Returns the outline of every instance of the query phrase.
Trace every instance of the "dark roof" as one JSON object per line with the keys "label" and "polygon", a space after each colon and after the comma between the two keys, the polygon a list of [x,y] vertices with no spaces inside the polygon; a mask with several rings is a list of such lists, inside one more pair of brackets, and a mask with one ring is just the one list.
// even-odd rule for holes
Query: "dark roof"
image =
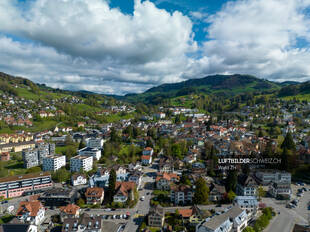
{"label": "dark roof", "polygon": [[30,225],[26,224],[2,224],[4,225],[0,225],[0,232],[27,232],[29,228]]}
{"label": "dark roof", "polygon": [[48,176],[49,178],[51,175],[51,174],[47,172],[42,172],[44,173],[40,172],[42,173],[33,173],[20,175],[12,176],[8,177],[0,178],[0,183],[9,182],[13,182],[13,181],[29,179],[46,177]]}

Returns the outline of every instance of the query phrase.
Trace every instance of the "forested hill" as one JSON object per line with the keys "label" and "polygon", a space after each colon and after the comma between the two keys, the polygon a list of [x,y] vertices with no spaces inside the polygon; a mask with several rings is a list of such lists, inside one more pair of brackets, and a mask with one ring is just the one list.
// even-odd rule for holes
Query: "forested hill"
{"label": "forested hill", "polygon": [[197,79],[192,79],[185,81],[177,83],[168,84],[164,84],[157,87],[154,87],[141,94],[129,94],[124,97],[125,100],[133,102],[139,101],[143,101],[146,103],[151,103],[157,98],[173,98],[186,95],[193,94],[200,94],[215,95],[230,97],[243,93],[249,93],[271,91],[278,91],[281,87],[280,83],[273,82],[248,75],[235,74],[233,75],[218,75],[208,76],[203,78]]}

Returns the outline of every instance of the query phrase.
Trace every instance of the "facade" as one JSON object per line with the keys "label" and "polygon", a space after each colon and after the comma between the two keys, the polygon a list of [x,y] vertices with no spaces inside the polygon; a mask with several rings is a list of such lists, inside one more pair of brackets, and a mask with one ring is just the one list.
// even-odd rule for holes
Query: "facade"
{"label": "facade", "polygon": [[136,187],[134,182],[116,182],[116,184],[115,188],[116,192],[113,198],[114,203],[115,202],[124,203],[128,200],[133,200],[134,198],[134,191]]}
{"label": "facade", "polygon": [[257,194],[258,183],[257,182],[252,176],[245,175],[241,175],[238,177],[237,190],[237,194],[241,196],[256,196]]}
{"label": "facade", "polygon": [[22,157],[24,164],[24,168],[31,168],[37,166],[39,166],[38,151],[37,149],[27,149],[22,151]]}
{"label": "facade", "polygon": [[152,156],[154,151],[153,150],[151,147],[147,147],[142,151],[142,155],[151,156]]}
{"label": "facade", "polygon": [[246,213],[246,211],[241,209],[237,206],[233,206],[233,207],[226,211],[225,213],[211,217],[207,218],[196,226],[196,232],[233,232],[231,231],[237,232],[241,232],[247,225],[248,220],[248,216]]}
{"label": "facade", "polygon": [[33,141],[26,141],[22,142],[14,143],[0,144],[0,153],[5,152],[20,152],[25,149],[31,149],[35,148],[35,142]]}
{"label": "facade", "polygon": [[60,215],[61,219],[68,218],[78,218],[80,214],[80,207],[74,204],[68,204],[68,205],[60,207],[59,210],[60,208]]}
{"label": "facade", "polygon": [[255,216],[258,210],[258,202],[256,197],[254,196],[236,196],[234,200],[234,205],[235,205],[239,206],[242,210],[246,210],[246,212],[248,215],[249,216]]}
{"label": "facade", "polygon": [[179,205],[190,204],[192,201],[193,195],[194,195],[192,190],[190,186],[184,185],[176,185],[172,184],[171,186],[170,195],[171,203],[172,201],[175,205]]}
{"label": "facade", "polygon": [[101,204],[103,202],[104,196],[104,190],[103,188],[95,187],[93,188],[87,188],[85,195],[87,204]]}
{"label": "facade", "polygon": [[81,174],[73,174],[71,177],[71,184],[74,186],[83,185],[87,184],[87,179],[85,175]]}
{"label": "facade", "polygon": [[105,141],[101,138],[87,138],[86,141],[86,146],[90,148],[102,149],[104,142]]}
{"label": "facade", "polygon": [[179,179],[179,177],[174,173],[158,173],[155,181],[156,183],[156,188],[159,190],[163,190],[167,191],[170,190],[170,184],[173,183],[177,182]]}
{"label": "facade", "polygon": [[210,201],[217,202],[222,200],[226,191],[224,186],[213,183],[212,183],[210,187],[209,198]]}
{"label": "facade", "polygon": [[291,183],[291,173],[285,172],[286,171],[268,170],[263,170],[262,171],[258,171],[255,175],[262,185],[268,185],[272,183]]}
{"label": "facade", "polygon": [[81,149],[78,151],[79,155],[88,156],[92,156],[95,160],[99,160],[101,157],[101,150],[100,150],[97,148],[86,147],[82,149]]}
{"label": "facade", "polygon": [[162,207],[159,205],[158,205],[155,207],[150,208],[150,210],[148,216],[148,226],[153,227],[157,227],[161,228],[164,224],[165,214],[163,207]]}
{"label": "facade", "polygon": [[148,155],[142,155],[141,158],[141,163],[146,166],[151,164],[152,162],[152,156]]}
{"label": "facade", "polygon": [[92,170],[93,166],[93,157],[91,156],[87,156],[77,155],[79,156],[72,157],[70,160],[70,171],[73,172],[77,172],[84,171],[88,172],[88,171]]}
{"label": "facade", "polygon": [[48,156],[43,158],[43,171],[56,171],[61,168],[65,166],[66,164],[66,156],[57,156],[53,155],[55,156]]}
{"label": "facade", "polygon": [[40,201],[36,200],[34,201],[24,201],[20,202],[18,210],[16,215],[19,220],[25,223],[29,223],[31,224],[38,225],[44,220],[45,214],[45,209],[41,203]]}
{"label": "facade", "polygon": [[9,161],[10,159],[10,153],[8,152],[4,152],[0,154],[0,160],[3,161]]}
{"label": "facade", "polygon": [[69,204],[73,204],[75,201],[77,197],[77,193],[76,191],[71,189],[58,188],[55,188],[47,190],[40,194],[40,201],[46,206],[57,207],[61,206],[65,206]]}
{"label": "facade", "polygon": [[268,193],[273,197],[276,198],[282,197],[288,199],[290,199],[292,194],[291,185],[287,183],[273,183],[269,185]]}
{"label": "facade", "polygon": [[18,197],[22,196],[25,192],[35,190],[47,188],[51,188],[53,184],[52,183],[51,175],[48,173],[41,173],[37,174],[31,173],[32,174],[28,174],[17,176],[8,177],[2,178],[0,180],[0,196],[2,196],[5,198],[9,198]]}

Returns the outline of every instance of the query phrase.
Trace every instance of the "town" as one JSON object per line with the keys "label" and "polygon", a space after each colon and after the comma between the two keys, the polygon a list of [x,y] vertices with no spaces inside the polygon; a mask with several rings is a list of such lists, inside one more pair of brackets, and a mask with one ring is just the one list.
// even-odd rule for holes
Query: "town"
{"label": "town", "polygon": [[[0,165],[0,231],[40,232],[47,231],[77,232],[88,231],[108,232],[135,231],[194,231],[198,232],[239,231],[261,231],[280,232],[287,228],[293,231],[301,231],[309,225],[310,216],[310,179],[309,118],[310,104],[306,101],[270,99],[268,103],[260,100],[241,106],[238,111],[228,111],[221,114],[208,113],[200,108],[160,105],[143,111],[143,106],[119,101],[98,105],[99,100],[91,97],[71,96],[60,93],[57,98],[34,99],[9,92],[0,92],[0,118],[1,122],[0,147],[1,160]],[[82,104],[88,112],[76,110]]]}

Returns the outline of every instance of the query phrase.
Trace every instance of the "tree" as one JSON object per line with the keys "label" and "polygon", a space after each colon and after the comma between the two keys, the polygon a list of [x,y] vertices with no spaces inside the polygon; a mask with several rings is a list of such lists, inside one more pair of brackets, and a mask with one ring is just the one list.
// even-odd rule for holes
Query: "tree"
{"label": "tree", "polygon": [[109,182],[108,191],[110,199],[111,202],[113,199],[114,194],[115,190],[116,182],[116,171],[112,168],[109,174]]}
{"label": "tree", "polygon": [[296,149],[295,144],[293,140],[292,134],[289,131],[286,135],[284,140],[282,144],[281,143],[281,147],[282,149],[287,148],[289,150],[294,150]]}
{"label": "tree", "polygon": [[233,201],[236,196],[235,192],[231,190],[230,190],[227,195],[228,200],[231,202]]}
{"label": "tree", "polygon": [[78,150],[79,148],[79,150],[84,148],[85,147],[87,146],[85,144],[82,139],[79,144]]}
{"label": "tree", "polygon": [[120,142],[121,139],[120,138],[115,128],[113,126],[111,129],[110,138],[111,142]]}
{"label": "tree", "polygon": [[288,168],[288,161],[289,151],[286,146],[285,148],[284,146],[283,151],[281,155],[281,164],[280,166],[281,170],[286,170],[287,172]]}
{"label": "tree", "polygon": [[266,193],[262,187],[263,186],[259,186],[257,190],[258,198],[260,201],[262,197],[265,197]]}
{"label": "tree", "polygon": [[228,192],[232,190],[232,191],[236,191],[237,181],[237,174],[236,170],[232,170],[228,172],[228,175],[226,179],[226,191]]}
{"label": "tree", "polygon": [[252,228],[254,227],[248,226],[242,231],[245,232],[254,232],[256,231]]}
{"label": "tree", "polygon": [[180,179],[180,183],[183,184],[187,185],[191,185],[191,183],[189,177],[184,173],[186,172],[182,172],[182,175]]}
{"label": "tree", "polygon": [[193,200],[194,204],[206,204],[208,203],[208,199],[209,189],[205,180],[201,177],[195,182],[195,191]]}
{"label": "tree", "polygon": [[55,182],[59,182],[59,183],[68,181],[70,179],[71,173],[63,167],[52,174],[52,178]]}
{"label": "tree", "polygon": [[77,205],[81,207],[83,207],[85,204],[85,200],[83,198],[79,198],[77,201]]}

